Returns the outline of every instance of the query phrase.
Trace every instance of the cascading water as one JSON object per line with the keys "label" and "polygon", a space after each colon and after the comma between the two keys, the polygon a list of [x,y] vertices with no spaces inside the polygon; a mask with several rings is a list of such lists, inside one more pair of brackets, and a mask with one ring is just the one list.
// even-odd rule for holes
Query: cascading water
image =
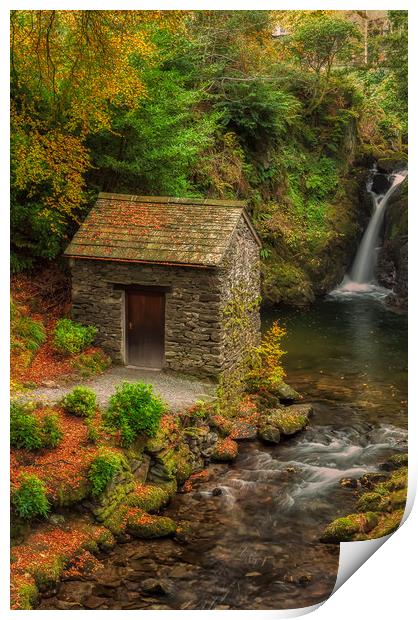
{"label": "cascading water", "polygon": [[332,293],[337,293],[386,292],[382,287],[376,287],[374,279],[374,273],[377,261],[378,253],[377,245],[383,223],[385,211],[391,197],[400,183],[404,180],[407,175],[407,171],[403,171],[389,176],[391,184],[388,190],[383,194],[376,194],[372,189],[373,186],[372,181],[368,186],[368,190],[373,199],[374,211],[361,241],[350,272],[345,276],[342,284]]}

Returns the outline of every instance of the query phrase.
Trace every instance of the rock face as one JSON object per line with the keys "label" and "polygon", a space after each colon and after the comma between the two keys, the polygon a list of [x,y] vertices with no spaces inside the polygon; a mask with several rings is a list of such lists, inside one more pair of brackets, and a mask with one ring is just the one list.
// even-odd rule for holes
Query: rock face
{"label": "rock face", "polygon": [[115,362],[126,363],[125,340],[125,292],[127,287],[137,286],[147,287],[158,286],[165,294],[165,368],[200,375],[215,376],[234,367],[248,347],[258,342],[260,326],[258,303],[260,292],[260,270],[259,247],[246,223],[241,219],[220,266],[215,268],[198,268],[183,266],[133,263],[101,260],[71,259],[73,318],[83,323],[96,325],[99,329],[96,341]]}
{"label": "rock face", "polygon": [[407,308],[408,290],[408,182],[406,178],[401,185],[398,192],[394,194],[386,212],[382,246],[379,256],[376,274],[379,282],[388,288],[392,288],[394,293],[388,300],[390,304],[402,308]]}

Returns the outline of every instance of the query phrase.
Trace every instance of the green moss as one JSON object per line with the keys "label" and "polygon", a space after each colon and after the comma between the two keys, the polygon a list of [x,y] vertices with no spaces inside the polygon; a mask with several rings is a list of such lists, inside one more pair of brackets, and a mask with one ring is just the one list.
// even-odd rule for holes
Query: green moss
{"label": "green moss", "polygon": [[370,531],[378,524],[378,516],[373,512],[365,512],[367,513],[352,514],[335,520],[327,526],[321,538],[322,542],[333,543],[355,540],[359,534],[361,535]]}
{"label": "green moss", "polygon": [[39,563],[34,563],[32,566],[30,571],[35,580],[36,584],[39,588],[44,589],[52,586],[59,581],[60,577],[65,565],[65,557],[62,555],[56,555],[49,564]]}
{"label": "green moss", "polygon": [[121,505],[111,512],[111,514],[104,520],[103,524],[114,536],[118,537],[125,531],[126,527],[127,515],[129,508],[125,505]]}
{"label": "green moss", "polygon": [[370,511],[381,511],[386,504],[385,496],[376,492],[365,493],[365,494],[361,496],[357,504],[357,508],[359,512]]}
{"label": "green moss", "polygon": [[289,408],[281,408],[270,411],[266,419],[266,423],[276,428],[284,435],[292,435],[304,429],[308,423],[308,416],[302,410]]}
{"label": "green moss", "polygon": [[176,530],[176,525],[174,521],[167,517],[154,516],[138,510],[138,513],[128,516],[127,529],[130,534],[138,538],[144,538],[149,539],[169,536],[174,534]]}
{"label": "green moss", "polygon": [[139,508],[147,512],[155,512],[168,503],[169,499],[169,495],[168,492],[160,487],[153,485],[140,485],[137,490],[131,493],[126,499],[126,505]]}
{"label": "green moss", "polygon": [[404,512],[403,508],[390,513],[384,514],[380,519],[378,525],[370,532],[368,537],[371,539],[379,538],[390,534],[394,532],[399,526],[401,522]]}
{"label": "green moss", "polygon": [[401,453],[399,454],[393,455],[393,456],[389,458],[387,462],[395,468],[398,468],[407,467],[408,463],[408,454],[406,453]]}
{"label": "green moss", "polygon": [[264,301],[275,303],[282,303],[288,305],[304,306],[313,302],[314,296],[311,283],[303,270],[294,264],[285,261],[274,253],[272,253],[268,260],[262,264]]}
{"label": "green moss", "polygon": [[31,583],[27,582],[17,587],[16,592],[12,598],[12,606],[16,601],[18,604],[18,609],[25,610],[29,610],[33,609],[38,597],[39,591],[35,583]]}
{"label": "green moss", "polygon": [[112,533],[108,529],[104,529],[100,534],[97,539],[97,544],[101,550],[106,552],[112,549],[116,545],[116,541]]}

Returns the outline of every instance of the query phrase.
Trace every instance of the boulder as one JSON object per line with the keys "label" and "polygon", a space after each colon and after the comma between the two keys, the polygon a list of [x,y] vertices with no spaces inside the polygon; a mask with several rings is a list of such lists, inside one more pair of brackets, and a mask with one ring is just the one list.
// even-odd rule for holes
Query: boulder
{"label": "boulder", "polygon": [[259,426],[258,431],[258,437],[265,442],[277,444],[280,442],[280,436],[281,438],[280,430],[276,427],[268,423],[266,423]]}
{"label": "boulder", "polygon": [[313,410],[311,404],[299,404],[274,409],[269,411],[266,415],[261,418],[259,428],[259,435],[262,439],[266,434],[271,434],[270,428],[277,429],[283,435],[288,436],[293,435],[302,430],[307,426],[309,417]]}
{"label": "boulder", "polygon": [[143,538],[148,539],[164,537],[174,535],[176,528],[175,522],[169,517],[150,515],[145,512],[139,510],[128,513],[127,522],[127,532],[136,538]]}
{"label": "boulder", "polygon": [[289,385],[284,382],[274,389],[274,394],[279,398],[280,402],[287,403],[293,403],[301,400],[302,396],[295,390]]}
{"label": "boulder", "polygon": [[326,543],[336,543],[355,540],[358,536],[368,532],[377,526],[378,522],[378,515],[373,512],[365,512],[367,513],[351,514],[345,517],[339,518],[330,523],[325,529],[320,541]]}
{"label": "boulder", "polygon": [[233,440],[228,437],[217,441],[212,450],[211,456],[211,460],[217,462],[229,462],[234,461],[238,454],[238,444]]}
{"label": "boulder", "polygon": [[253,425],[239,419],[235,419],[232,423],[232,427],[230,435],[231,438],[236,441],[253,440],[257,437],[257,426]]}

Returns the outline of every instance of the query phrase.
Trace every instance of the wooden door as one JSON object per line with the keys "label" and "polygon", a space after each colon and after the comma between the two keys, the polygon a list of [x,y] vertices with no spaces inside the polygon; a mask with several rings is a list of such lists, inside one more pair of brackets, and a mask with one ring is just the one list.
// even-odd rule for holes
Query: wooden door
{"label": "wooden door", "polygon": [[126,291],[126,330],[127,364],[148,368],[162,369],[164,358],[164,335],[165,313],[165,296],[163,292],[133,291]]}

